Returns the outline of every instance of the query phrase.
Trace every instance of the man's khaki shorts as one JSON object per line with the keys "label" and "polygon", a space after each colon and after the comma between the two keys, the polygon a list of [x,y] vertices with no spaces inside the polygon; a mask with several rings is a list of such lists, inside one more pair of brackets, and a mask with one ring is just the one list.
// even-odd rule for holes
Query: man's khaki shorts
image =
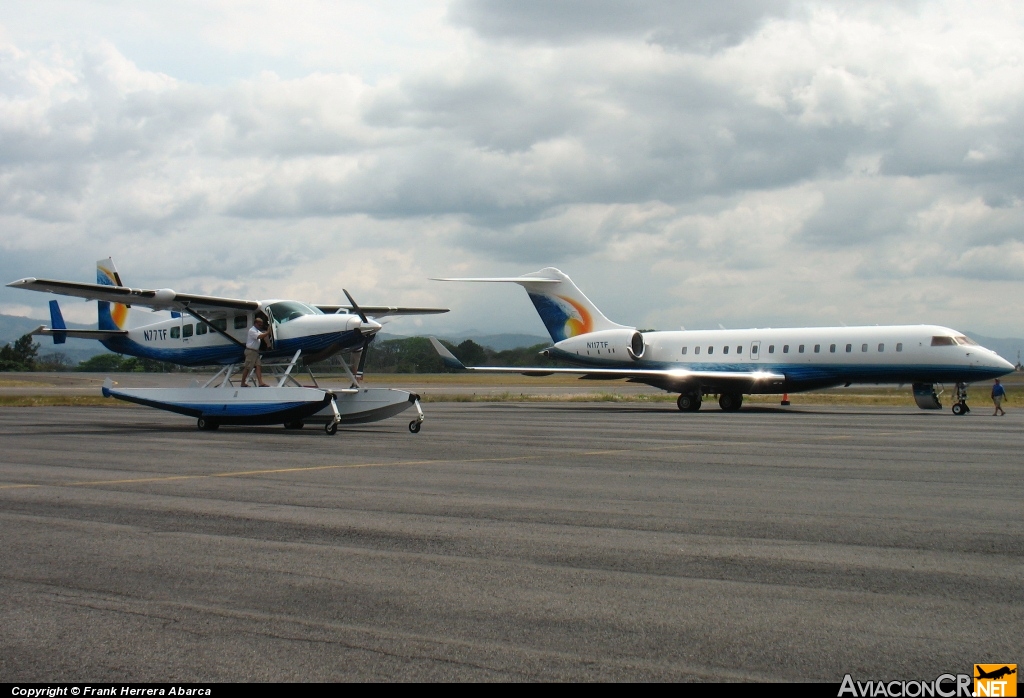
{"label": "man's khaki shorts", "polygon": [[261,366],[261,360],[258,350],[246,348],[244,352],[244,365],[243,370],[248,371],[254,369],[257,365]]}

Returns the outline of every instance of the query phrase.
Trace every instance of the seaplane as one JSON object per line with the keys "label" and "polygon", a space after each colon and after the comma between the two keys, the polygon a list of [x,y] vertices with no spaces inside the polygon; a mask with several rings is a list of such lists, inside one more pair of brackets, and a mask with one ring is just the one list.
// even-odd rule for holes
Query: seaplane
{"label": "seaplane", "polygon": [[609,320],[562,271],[551,267],[518,277],[441,278],[436,281],[517,284],[525,289],[553,342],[542,354],[579,366],[574,368],[468,367],[433,337],[432,344],[448,367],[461,370],[532,375],[577,374],[592,380],[622,379],[679,394],[677,405],[681,412],[698,412],[705,396],[716,395],[722,412],[739,411],[745,394],[782,394],[784,399],[790,393],[856,384],[911,384],[915,401],[920,409],[941,409],[939,384],[953,383],[956,391],[951,411],[958,416],[968,413],[967,387],[970,382],[993,379],[1014,371],[1013,365],[957,330],[935,325],[808,327],[729,330],[644,331]]}
{"label": "seaplane", "polygon": [[[123,284],[112,258],[97,261],[95,284],[30,277],[11,282],[9,287],[98,301],[98,326],[96,330],[68,329],[57,300],[50,300],[51,326],[39,326],[32,334],[51,337],[56,345],[72,338],[97,340],[111,352],[190,367],[212,366],[219,368],[212,378],[187,388],[116,388],[109,378],[103,385],[103,395],[197,418],[198,428],[209,431],[228,424],[260,425],[282,424],[287,428],[301,428],[306,421],[323,421],[326,434],[335,435],[338,425],[379,421],[414,406],[418,416],[408,424],[411,432],[418,433],[424,418],[418,396],[403,390],[364,387],[362,377],[368,347],[382,326],[380,318],[445,313],[445,308],[361,306],[343,289],[349,304],[323,305],[283,299],[251,300],[181,293],[168,289],[137,289]],[[257,388],[255,371],[245,383],[236,376],[243,361],[247,333],[257,317],[263,318],[270,331],[260,355],[275,385]],[[327,390],[320,387],[309,365],[339,354],[349,354],[349,361],[340,362],[351,383],[348,388]],[[128,315],[133,305],[171,314],[154,323],[129,328]],[[304,366],[313,385],[298,382],[296,367]]]}

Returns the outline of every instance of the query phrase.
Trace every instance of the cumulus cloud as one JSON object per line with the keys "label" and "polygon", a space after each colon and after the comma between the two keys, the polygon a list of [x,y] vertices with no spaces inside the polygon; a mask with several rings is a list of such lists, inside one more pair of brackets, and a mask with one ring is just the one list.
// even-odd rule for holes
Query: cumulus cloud
{"label": "cumulus cloud", "polygon": [[[933,321],[998,335],[1010,301],[991,301],[990,284],[1019,285],[1024,206],[1024,49],[1019,41],[1020,9],[958,2],[914,3],[721,2],[717,3],[454,1],[387,9],[360,2],[283,16],[275,4],[256,4],[244,19],[233,3],[218,3],[195,27],[162,11],[133,7],[140,33],[153,32],[152,49],[113,22],[110,8],[64,7],[86,30],[84,40],[28,11],[7,22],[0,51],[0,273],[90,279],[93,259],[113,254],[131,282],[224,294],[336,300],[342,284],[378,302],[445,304],[458,309],[437,327],[535,328],[531,308],[492,288],[468,298],[464,289],[428,283],[428,276],[519,273],[558,264],[584,286],[599,286],[610,317],[647,326]],[[28,303],[23,294],[2,290],[5,308]],[[161,25],[185,47],[176,54]],[[509,317],[487,311],[498,301]],[[245,32],[226,32],[236,18]]]}

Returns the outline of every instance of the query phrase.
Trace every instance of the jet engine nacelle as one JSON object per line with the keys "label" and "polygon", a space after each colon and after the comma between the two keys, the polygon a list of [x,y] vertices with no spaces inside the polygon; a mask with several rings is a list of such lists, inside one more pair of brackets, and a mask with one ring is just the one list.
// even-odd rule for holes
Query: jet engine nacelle
{"label": "jet engine nacelle", "polygon": [[644,355],[645,345],[642,334],[634,329],[613,329],[579,335],[556,343],[554,347],[566,353],[578,355],[582,357],[605,358],[612,360],[628,357],[634,360],[639,360]]}

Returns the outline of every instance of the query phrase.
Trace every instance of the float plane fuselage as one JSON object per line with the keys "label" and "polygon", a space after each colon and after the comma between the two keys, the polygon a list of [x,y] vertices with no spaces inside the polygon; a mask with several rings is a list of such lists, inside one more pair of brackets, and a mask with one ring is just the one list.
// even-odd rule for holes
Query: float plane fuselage
{"label": "float plane fuselage", "polygon": [[[63,343],[67,337],[95,339],[112,352],[186,366],[228,365],[241,363],[248,331],[257,315],[268,318],[273,340],[261,353],[266,358],[291,359],[300,349],[305,363],[320,361],[336,353],[363,349],[382,326],[375,320],[385,316],[430,314],[448,312],[441,308],[410,308],[371,306],[341,305],[315,305],[292,300],[249,300],[179,293],[169,289],[135,289],[122,284],[111,259],[97,261],[97,284],[30,278],[13,281],[7,286],[98,301],[98,330],[67,330],[56,301],[50,301],[51,327],[41,327],[33,333],[53,337],[55,343]],[[171,318],[129,329],[127,321],[131,306],[141,306],[156,311],[171,311]]]}

